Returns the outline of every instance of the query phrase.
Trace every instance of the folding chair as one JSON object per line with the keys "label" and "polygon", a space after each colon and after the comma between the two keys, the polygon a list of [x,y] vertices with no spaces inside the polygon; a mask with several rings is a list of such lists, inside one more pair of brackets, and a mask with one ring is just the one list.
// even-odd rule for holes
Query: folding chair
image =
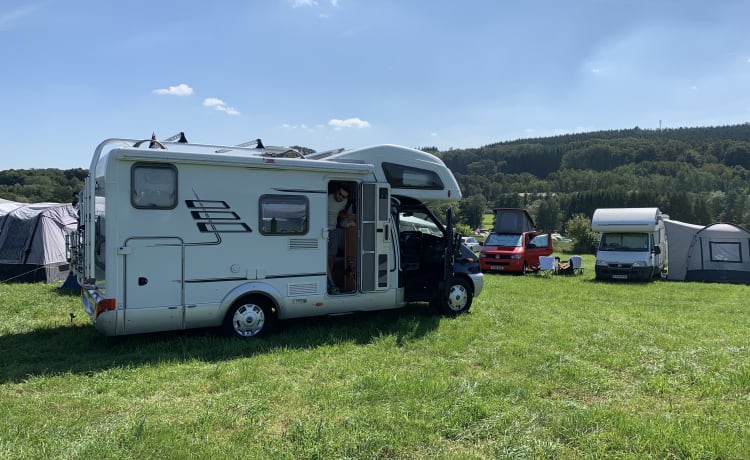
{"label": "folding chair", "polygon": [[584,269],[582,265],[582,257],[578,255],[574,255],[570,257],[569,263],[573,270],[574,274],[577,274],[582,275]]}
{"label": "folding chair", "polygon": [[539,256],[539,268],[537,274],[544,276],[548,276],[554,273],[556,269],[556,259],[551,256]]}

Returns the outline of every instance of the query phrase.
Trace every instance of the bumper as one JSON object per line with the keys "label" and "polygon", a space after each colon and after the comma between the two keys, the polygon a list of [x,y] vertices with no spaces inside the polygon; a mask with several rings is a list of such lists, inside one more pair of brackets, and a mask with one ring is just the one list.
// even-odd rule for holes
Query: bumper
{"label": "bumper", "polygon": [[652,279],[653,267],[621,268],[617,268],[602,266],[595,266],[596,279],[628,280],[639,280],[644,281]]}
{"label": "bumper", "polygon": [[469,276],[473,284],[474,288],[473,295],[475,299],[481,292],[483,288],[484,282],[484,277],[482,273],[475,274],[470,274]]}
{"label": "bumper", "polygon": [[104,297],[95,289],[81,289],[82,295],[81,301],[84,309],[94,325],[95,329],[104,335],[109,336],[117,335],[117,310],[100,312],[97,316],[97,305]]}
{"label": "bumper", "polygon": [[500,259],[486,258],[480,258],[480,267],[483,272],[506,272],[519,273],[523,271],[523,261],[521,260]]}

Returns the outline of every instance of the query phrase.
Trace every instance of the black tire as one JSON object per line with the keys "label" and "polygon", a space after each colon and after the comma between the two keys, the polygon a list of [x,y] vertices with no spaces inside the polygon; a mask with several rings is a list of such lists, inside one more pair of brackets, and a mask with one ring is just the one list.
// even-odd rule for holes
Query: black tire
{"label": "black tire", "polygon": [[231,337],[245,338],[260,337],[266,336],[274,330],[277,323],[276,310],[269,300],[258,297],[243,298],[238,301],[228,310],[222,326],[224,334]]}
{"label": "black tire", "polygon": [[448,296],[440,299],[437,306],[442,314],[448,316],[455,316],[462,313],[468,312],[471,306],[473,298],[473,293],[466,281],[460,278],[452,278],[449,282]]}

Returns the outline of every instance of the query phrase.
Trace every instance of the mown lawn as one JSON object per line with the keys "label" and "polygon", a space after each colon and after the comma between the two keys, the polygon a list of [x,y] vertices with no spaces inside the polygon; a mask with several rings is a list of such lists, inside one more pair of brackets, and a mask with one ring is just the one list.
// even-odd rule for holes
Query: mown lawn
{"label": "mown lawn", "polygon": [[583,277],[486,275],[486,290],[475,302],[471,313],[454,319],[436,317],[425,304],[394,311],[288,322],[270,339],[245,341],[222,338],[206,330],[111,339],[97,335],[84,313],[77,298],[45,285],[0,285],[0,458],[31,458],[317,458],[657,458],[747,458],[750,444],[750,323],[747,286],[657,281],[647,284],[606,283],[593,281],[593,259],[588,257]]}

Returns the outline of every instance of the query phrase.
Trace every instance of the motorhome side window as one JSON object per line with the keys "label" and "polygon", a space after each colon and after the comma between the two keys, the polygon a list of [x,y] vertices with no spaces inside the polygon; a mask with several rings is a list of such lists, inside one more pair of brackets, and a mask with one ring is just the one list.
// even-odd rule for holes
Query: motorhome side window
{"label": "motorhome side window", "polygon": [[439,176],[434,171],[391,163],[383,162],[382,166],[387,179],[390,185],[395,188],[416,189],[423,189],[442,190],[444,186]]}
{"label": "motorhome side window", "polygon": [[308,233],[309,217],[309,203],[307,198],[303,196],[273,195],[262,195],[259,201],[260,219],[259,226],[262,235],[297,235]]}
{"label": "motorhome side window", "polygon": [[177,204],[177,169],[172,165],[147,163],[141,163],[133,166],[131,170],[131,202],[134,207],[141,209],[174,209]]}

